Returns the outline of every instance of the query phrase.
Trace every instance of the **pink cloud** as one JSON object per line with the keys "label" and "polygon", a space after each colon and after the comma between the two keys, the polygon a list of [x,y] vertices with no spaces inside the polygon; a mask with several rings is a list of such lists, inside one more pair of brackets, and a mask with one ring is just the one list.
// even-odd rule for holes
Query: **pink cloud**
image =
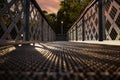
{"label": "pink cloud", "polygon": [[60,6],[59,7],[60,1],[61,0],[36,0],[41,8],[44,10],[45,10],[49,13],[57,13],[58,10]]}

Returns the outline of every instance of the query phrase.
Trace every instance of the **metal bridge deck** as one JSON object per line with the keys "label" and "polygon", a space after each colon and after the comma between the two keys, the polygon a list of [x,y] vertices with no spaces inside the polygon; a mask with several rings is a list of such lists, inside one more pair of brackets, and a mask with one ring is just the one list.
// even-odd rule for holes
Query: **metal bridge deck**
{"label": "metal bridge deck", "polygon": [[9,53],[4,53],[3,55],[1,51],[0,62],[0,80],[42,80],[40,79],[49,80],[55,80],[53,79],[60,80],[104,80],[108,79],[107,80],[113,79],[111,80],[116,80],[120,79],[120,47],[118,46],[96,45],[98,44],[77,43],[71,42],[51,42],[47,43],[37,43],[33,45],[25,44],[17,46],[12,46],[12,48],[6,51],[9,51]]}

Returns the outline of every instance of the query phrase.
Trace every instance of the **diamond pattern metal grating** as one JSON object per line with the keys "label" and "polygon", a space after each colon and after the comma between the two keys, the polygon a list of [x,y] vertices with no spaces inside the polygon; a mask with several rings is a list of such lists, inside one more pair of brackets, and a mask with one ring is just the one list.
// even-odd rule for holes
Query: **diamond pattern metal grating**
{"label": "diamond pattern metal grating", "polygon": [[[101,34],[103,34],[103,40],[120,40],[120,1],[118,0],[103,0],[103,6],[102,4],[103,10],[101,11],[103,11],[101,15],[103,15],[103,24],[102,22],[103,29]],[[83,25],[79,27],[82,27],[80,28],[82,29],[77,32],[82,34],[76,35],[74,37],[76,36],[80,37],[78,36],[82,36],[83,37],[78,40],[83,40],[84,37],[86,41],[87,40],[99,40],[99,37],[100,33],[98,32],[102,31],[98,29],[102,26],[99,26],[98,9],[99,5],[98,7],[98,2],[97,0],[93,0],[93,3],[91,3],[80,17],[75,23],[72,27],[68,32],[68,35],[71,30],[71,34],[75,35],[74,34],[72,31],[74,30],[72,30],[75,25],[79,23]],[[72,38],[74,36],[70,35],[72,37],[68,40],[74,40],[76,39]],[[84,18],[84,22],[80,22],[83,20]]]}
{"label": "diamond pattern metal grating", "polygon": [[[27,24],[23,22],[25,22],[25,9],[26,5],[25,4],[25,0],[1,0],[0,3],[0,40],[16,40],[14,41],[24,40],[25,36],[25,24]],[[55,34],[53,30],[51,28],[48,22],[45,18],[43,14],[42,13],[41,11],[40,13],[40,8],[38,7],[37,6],[36,2],[35,2],[31,0],[30,1],[30,7],[29,14],[30,12],[29,19],[29,28],[28,32],[29,40],[32,41],[38,40],[41,41],[41,36],[39,35],[47,35],[44,40],[48,41],[48,40],[52,41],[53,40],[55,39]],[[45,30],[45,31],[40,29],[42,29],[41,27],[43,26],[43,28],[47,28],[49,27],[49,30],[51,30],[48,34],[46,29]],[[46,32],[42,34],[41,31]],[[49,37],[49,40],[48,38],[49,35],[50,36],[52,37]],[[40,21],[43,20],[43,23]],[[42,23],[43,25],[41,25]]]}

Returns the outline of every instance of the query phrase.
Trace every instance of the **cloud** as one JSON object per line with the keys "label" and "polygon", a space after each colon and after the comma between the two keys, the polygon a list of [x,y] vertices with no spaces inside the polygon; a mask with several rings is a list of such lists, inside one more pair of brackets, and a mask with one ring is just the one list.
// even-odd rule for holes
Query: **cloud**
{"label": "cloud", "polygon": [[45,10],[49,13],[57,13],[57,12],[59,8],[60,0],[36,0],[41,8],[44,10]]}

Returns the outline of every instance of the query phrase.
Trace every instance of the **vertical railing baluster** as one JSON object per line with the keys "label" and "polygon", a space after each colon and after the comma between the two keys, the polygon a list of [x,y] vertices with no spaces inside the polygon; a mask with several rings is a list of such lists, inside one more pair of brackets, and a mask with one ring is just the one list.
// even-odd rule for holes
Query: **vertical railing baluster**
{"label": "vertical railing baluster", "polygon": [[49,25],[48,23],[47,35],[47,41],[49,41]]}
{"label": "vertical railing baluster", "polygon": [[24,0],[24,39],[25,41],[29,41],[29,16],[30,4],[30,0]]}
{"label": "vertical railing baluster", "polygon": [[99,41],[103,41],[103,0],[98,0],[98,11],[99,9],[98,15],[99,23],[97,24],[99,24],[98,28],[99,34]]}
{"label": "vertical railing baluster", "polygon": [[41,37],[41,41],[43,41],[43,21],[44,23],[42,16],[41,18],[41,22],[40,31],[41,35],[40,33]]}
{"label": "vertical railing baluster", "polygon": [[78,39],[78,28],[77,23],[75,27],[76,31],[75,30],[76,33],[76,42]]}
{"label": "vertical railing baluster", "polygon": [[82,22],[82,41],[86,40],[85,39],[85,22],[84,17],[83,15]]}

